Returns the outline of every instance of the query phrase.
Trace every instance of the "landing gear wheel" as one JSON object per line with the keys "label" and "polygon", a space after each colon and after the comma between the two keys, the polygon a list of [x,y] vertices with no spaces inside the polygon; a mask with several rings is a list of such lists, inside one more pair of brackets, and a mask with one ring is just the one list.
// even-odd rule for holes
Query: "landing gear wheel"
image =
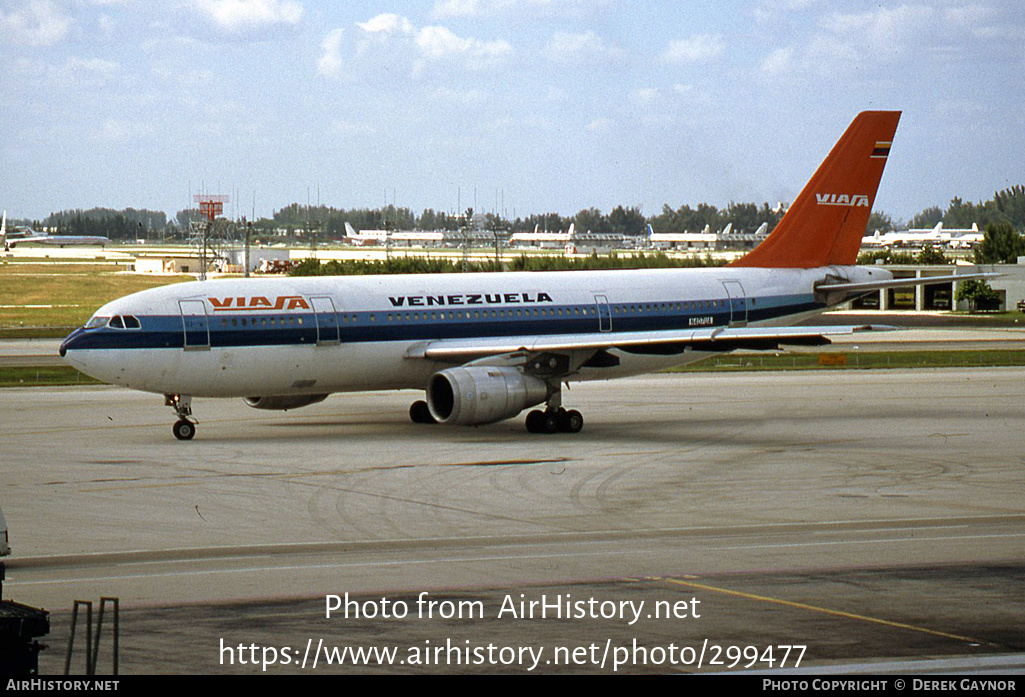
{"label": "landing gear wheel", "polygon": [[428,404],[422,400],[418,400],[412,404],[409,411],[409,415],[413,423],[424,424],[433,424],[437,423],[430,411]]}
{"label": "landing gear wheel", "polygon": [[573,410],[566,411],[560,410],[559,415],[559,430],[568,433],[577,433],[581,431],[583,426],[583,419],[582,415],[579,411]]}
{"label": "landing gear wheel", "polygon": [[545,413],[539,410],[533,410],[527,414],[525,425],[529,433],[542,433],[544,427]]}
{"label": "landing gear wheel", "polygon": [[191,440],[194,436],[196,431],[195,424],[189,421],[183,419],[176,422],[173,427],[173,433],[178,440]]}
{"label": "landing gear wheel", "polygon": [[553,434],[560,431],[560,417],[559,412],[551,410],[542,411],[542,420],[538,422],[541,424],[541,433],[549,434]]}
{"label": "landing gear wheel", "polygon": [[579,433],[583,426],[583,417],[579,411],[560,409],[552,409],[543,411],[537,410],[529,412],[526,421],[527,432],[536,433],[551,434],[559,432],[570,433]]}

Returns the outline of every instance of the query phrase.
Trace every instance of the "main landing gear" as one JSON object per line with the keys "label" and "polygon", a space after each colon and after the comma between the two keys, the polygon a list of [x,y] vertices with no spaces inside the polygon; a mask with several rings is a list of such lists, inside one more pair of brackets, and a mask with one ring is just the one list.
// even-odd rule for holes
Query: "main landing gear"
{"label": "main landing gear", "polygon": [[175,436],[178,440],[190,440],[194,437],[196,430],[196,421],[191,418],[191,396],[183,395],[168,395],[165,395],[165,405],[174,408],[179,419],[174,425],[172,429]]}
{"label": "main landing gear", "polygon": [[574,410],[569,410],[560,407],[543,410],[534,410],[528,413],[525,424],[529,433],[550,434],[561,432],[566,433],[579,433],[583,426],[583,418],[581,412]]}
{"label": "main landing gear", "polygon": [[583,416],[579,411],[562,408],[562,394],[561,387],[556,386],[548,397],[545,410],[536,409],[528,413],[525,423],[528,432],[542,434],[567,433],[577,433],[581,431],[583,426]]}

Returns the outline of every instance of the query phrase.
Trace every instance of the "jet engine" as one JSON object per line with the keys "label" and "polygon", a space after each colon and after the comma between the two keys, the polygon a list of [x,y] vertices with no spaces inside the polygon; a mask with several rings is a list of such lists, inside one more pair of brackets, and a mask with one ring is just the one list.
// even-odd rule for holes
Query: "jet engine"
{"label": "jet engine", "polygon": [[544,381],[524,374],[516,368],[479,366],[447,369],[434,374],[429,381],[427,391],[427,401],[431,415],[439,424],[476,425],[492,423],[513,417],[525,409],[543,402],[548,396],[548,387]]}
{"label": "jet engine", "polygon": [[299,408],[323,401],[330,395],[327,394],[317,394],[313,395],[272,396],[256,397],[247,397],[242,400],[249,406],[257,409],[270,410],[287,410]]}

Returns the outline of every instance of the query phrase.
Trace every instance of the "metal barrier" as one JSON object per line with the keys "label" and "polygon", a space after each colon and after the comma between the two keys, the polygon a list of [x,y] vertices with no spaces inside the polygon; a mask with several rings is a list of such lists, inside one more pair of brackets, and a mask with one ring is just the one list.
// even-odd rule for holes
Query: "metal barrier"
{"label": "metal barrier", "polygon": [[97,619],[95,641],[93,637],[93,630],[92,617],[93,603],[90,601],[74,600],[68,646],[65,662],[64,675],[70,675],[70,671],[74,647],[75,637],[80,607],[84,607],[86,615],[86,675],[95,675],[101,640],[105,608],[109,602],[113,610],[113,627],[112,670],[111,675],[117,675],[119,667],[119,599],[114,597],[101,597]]}

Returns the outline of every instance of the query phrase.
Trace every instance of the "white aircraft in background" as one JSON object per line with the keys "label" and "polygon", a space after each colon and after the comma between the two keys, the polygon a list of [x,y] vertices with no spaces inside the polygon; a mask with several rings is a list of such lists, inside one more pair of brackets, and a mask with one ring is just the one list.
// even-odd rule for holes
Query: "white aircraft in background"
{"label": "white aircraft in background", "polygon": [[101,236],[50,235],[45,233],[38,233],[28,227],[25,232],[13,233],[8,234],[6,227],[6,211],[4,211],[2,227],[0,227],[0,238],[6,251],[13,249],[20,243],[37,243],[51,245],[57,245],[61,247],[72,245],[94,245],[105,246],[113,243],[109,238]]}
{"label": "white aircraft in background", "polygon": [[945,229],[940,221],[933,229],[910,229],[906,231],[895,231],[883,233],[877,230],[872,236],[865,237],[863,241],[863,247],[889,248],[896,247],[921,248],[931,246],[936,246],[953,249],[968,248],[982,242],[984,235],[979,230],[977,224],[973,223],[972,228],[958,229]]}
{"label": "white aircraft in background", "polygon": [[59,353],[74,367],[105,382],[163,395],[178,417],[172,432],[181,441],[193,438],[192,397],[240,397],[257,409],[287,410],[319,402],[336,392],[422,388],[427,396],[410,407],[413,422],[475,426],[505,420],[539,404],[525,419],[529,432],[580,432],[583,415],[563,407],[563,385],[571,381],[609,379],[688,363],[734,349],[773,349],[786,344],[828,344],[828,335],[846,334],[874,327],[791,327],[835,305],[875,289],[994,276],[985,274],[894,280],[886,269],[854,266],[900,114],[896,112],[865,112],[857,116],[771,234],[754,250],[725,268],[239,279],[182,283],[144,291],[108,303],[63,342]]}

